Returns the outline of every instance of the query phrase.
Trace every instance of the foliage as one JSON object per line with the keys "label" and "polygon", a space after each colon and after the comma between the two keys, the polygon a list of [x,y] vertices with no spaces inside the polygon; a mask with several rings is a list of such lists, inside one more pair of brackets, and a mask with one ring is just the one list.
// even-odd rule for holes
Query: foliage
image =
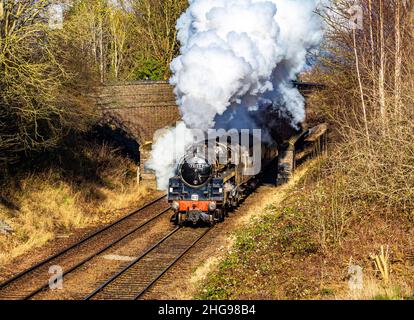
{"label": "foliage", "polygon": [[[236,232],[236,240],[232,251],[220,264],[218,270],[211,275],[199,294],[197,298],[214,300],[221,299],[258,299],[303,298],[309,296],[308,285],[292,290],[292,286],[296,286],[295,277],[287,281],[294,268],[289,265],[296,259],[303,261],[308,257],[318,253],[318,248],[311,236],[306,224],[301,223],[296,217],[302,213],[296,208],[289,207],[273,212],[269,212],[259,219],[255,220],[248,228]],[[278,275],[283,275],[283,281],[279,282]],[[317,294],[317,290],[313,289],[313,293]]]}
{"label": "foliage", "polygon": [[78,107],[79,99],[70,90],[67,85],[72,75],[64,70],[58,60],[58,55],[52,43],[51,31],[43,17],[49,5],[49,1],[43,0],[34,2],[27,0],[6,0],[4,4],[4,11],[3,18],[0,23],[0,162],[9,162],[17,160],[21,154],[48,149],[56,145],[67,130],[83,130],[85,121],[82,116],[87,111],[82,107]]}
{"label": "foliage", "polygon": [[121,1],[95,0],[90,1],[82,0],[75,0],[67,16],[65,24],[65,33],[71,40],[73,44],[68,52],[73,53],[73,57],[84,57],[85,61],[80,61],[83,66],[82,70],[94,74],[96,79],[101,82],[131,80],[165,80],[170,76],[169,64],[178,52],[177,33],[175,29],[175,23],[187,4],[186,0],[174,1],[142,0]]}
{"label": "foliage", "polygon": [[147,58],[141,55],[141,56],[137,58],[137,63],[136,68],[134,74],[134,79],[147,80],[151,80],[155,81],[164,79],[164,74],[169,70],[165,70],[165,66],[161,62],[154,60],[151,58]]}
{"label": "foliage", "polygon": [[91,108],[92,104],[84,93],[100,83],[129,80],[166,80],[169,76],[169,64],[178,52],[177,35],[175,28],[176,20],[187,4],[186,0],[164,2],[152,0],[135,1],[83,0],[74,0],[65,10],[64,24],[62,29],[49,29],[48,12],[51,2],[47,0],[32,1],[26,0],[1,0],[3,12],[0,21],[0,167],[5,168],[7,163],[18,161],[22,156],[54,148],[72,131],[87,131],[94,120],[94,112]]}
{"label": "foliage", "polygon": [[412,37],[414,31],[412,22],[414,2],[397,0],[389,1],[379,1],[363,0],[361,4],[365,18],[361,29],[354,30],[346,28],[339,24],[333,13],[345,14],[347,9],[346,1],[336,1],[325,18],[330,27],[327,34],[325,49],[327,54],[322,57],[320,68],[312,73],[312,78],[328,84],[329,94],[321,93],[313,97],[309,104],[333,124],[334,134],[341,140],[324,169],[323,175],[332,175],[331,181],[341,181],[341,188],[332,187],[344,196],[342,203],[344,207],[359,200],[411,214],[414,210],[413,191],[412,186],[414,182],[414,146],[410,138],[414,129],[414,111],[412,107],[414,90],[414,83],[411,75],[414,67]]}
{"label": "foliage", "polygon": [[[138,63],[138,71],[137,75],[141,75],[147,76],[148,66],[157,67],[156,71],[151,72],[151,77],[155,80],[166,80],[170,75],[169,66],[172,60],[178,53],[179,46],[177,40],[177,32],[175,28],[176,21],[187,6],[188,0],[168,0],[164,1],[154,0],[131,0],[133,10],[137,20],[136,28],[137,36],[136,40],[140,47],[138,51],[147,60],[142,64]],[[142,70],[140,66],[144,67]]]}
{"label": "foliage", "polygon": [[130,57],[136,49],[134,35],[134,17],[132,13],[125,10],[121,6],[117,6],[106,0],[94,0],[90,1],[80,0],[75,0],[65,19],[65,25],[61,33],[62,39],[59,43],[65,43],[69,46],[64,51],[72,61],[71,65],[78,69],[83,77],[88,79],[93,78],[98,81],[103,82],[114,80],[122,80],[128,77],[131,68],[132,62]]}

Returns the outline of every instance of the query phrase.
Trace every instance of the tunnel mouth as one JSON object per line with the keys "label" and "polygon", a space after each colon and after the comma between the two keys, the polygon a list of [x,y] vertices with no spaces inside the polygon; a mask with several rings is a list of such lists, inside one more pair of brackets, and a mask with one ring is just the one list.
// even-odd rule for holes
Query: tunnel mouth
{"label": "tunnel mouth", "polygon": [[131,160],[136,164],[139,165],[141,161],[140,146],[136,139],[123,129],[111,124],[107,123],[98,124],[89,132],[88,137],[96,143],[101,145],[105,144],[109,145],[115,149],[118,154]]}

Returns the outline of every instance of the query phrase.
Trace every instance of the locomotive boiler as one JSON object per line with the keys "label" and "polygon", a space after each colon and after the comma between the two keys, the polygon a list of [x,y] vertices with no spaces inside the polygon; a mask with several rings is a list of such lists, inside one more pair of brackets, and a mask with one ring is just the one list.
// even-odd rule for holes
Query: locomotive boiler
{"label": "locomotive boiler", "polygon": [[[227,212],[237,207],[244,198],[257,186],[259,177],[264,168],[268,167],[278,157],[278,149],[276,143],[264,143],[255,137],[251,135],[247,146],[237,143],[232,143],[231,138],[223,139],[208,140],[195,144],[188,148],[185,155],[180,162],[177,168],[176,176],[170,179],[168,198],[172,208],[176,212],[172,219],[179,225],[189,224],[196,225],[200,222],[212,225],[223,220]],[[259,165],[259,170],[255,171],[253,167]],[[254,147],[259,147],[255,152]]]}

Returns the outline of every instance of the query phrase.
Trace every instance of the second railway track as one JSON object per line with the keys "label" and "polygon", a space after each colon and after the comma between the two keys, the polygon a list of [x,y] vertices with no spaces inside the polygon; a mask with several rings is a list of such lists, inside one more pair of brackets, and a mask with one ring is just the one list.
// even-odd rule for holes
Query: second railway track
{"label": "second railway track", "polygon": [[197,229],[177,227],[168,234],[162,239],[104,283],[84,300],[135,300],[142,299],[149,290],[154,287],[157,282],[200,241],[212,228]]}
{"label": "second railway track", "polygon": [[25,300],[30,299],[49,287],[49,268],[52,266],[61,266],[64,272],[64,276],[76,270],[98,255],[108,250],[128,237],[137,232],[165,214],[170,210],[169,206],[165,200],[166,195],[158,198],[111,224],[84,238],[83,239],[11,278],[0,285],[0,300]]}

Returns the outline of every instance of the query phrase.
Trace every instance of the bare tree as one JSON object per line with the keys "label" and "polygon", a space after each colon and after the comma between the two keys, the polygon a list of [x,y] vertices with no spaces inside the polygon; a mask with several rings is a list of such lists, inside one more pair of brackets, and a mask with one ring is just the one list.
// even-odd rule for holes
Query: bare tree
{"label": "bare tree", "polygon": [[16,159],[19,154],[42,150],[55,146],[66,130],[71,127],[80,129],[81,125],[80,117],[83,113],[76,109],[75,101],[68,98],[66,85],[72,76],[62,68],[57,59],[58,53],[54,51],[51,35],[46,18],[50,1],[44,0],[33,1],[27,0],[2,0],[3,6],[3,18],[0,22],[0,160],[8,162]]}
{"label": "bare tree", "polygon": [[414,146],[412,142],[412,135],[414,131],[414,108],[412,107],[414,98],[414,81],[412,75],[414,68],[414,49],[413,40],[414,30],[413,17],[414,1],[389,0],[385,1],[359,0],[365,18],[362,25],[357,28],[349,28],[349,1],[345,0],[334,1],[324,14],[325,19],[329,25],[320,68],[316,69],[313,75],[329,86],[329,94],[322,93],[313,99],[318,103],[314,105],[333,123],[340,141],[334,155],[330,159],[330,172],[334,174],[333,179],[344,181],[345,197],[349,203],[360,201],[375,201],[375,205],[381,204],[392,211],[396,210],[411,214],[414,209],[414,194],[412,186],[414,182]]}
{"label": "bare tree", "polygon": [[177,20],[188,4],[187,0],[167,0],[163,1],[155,0],[131,0],[132,6],[136,16],[137,22],[137,32],[138,36],[137,40],[140,44],[143,56],[147,59],[152,59],[159,63],[163,71],[163,78],[167,79],[170,73],[169,68],[169,64],[178,52],[179,47],[177,41],[177,31],[175,27]]}

